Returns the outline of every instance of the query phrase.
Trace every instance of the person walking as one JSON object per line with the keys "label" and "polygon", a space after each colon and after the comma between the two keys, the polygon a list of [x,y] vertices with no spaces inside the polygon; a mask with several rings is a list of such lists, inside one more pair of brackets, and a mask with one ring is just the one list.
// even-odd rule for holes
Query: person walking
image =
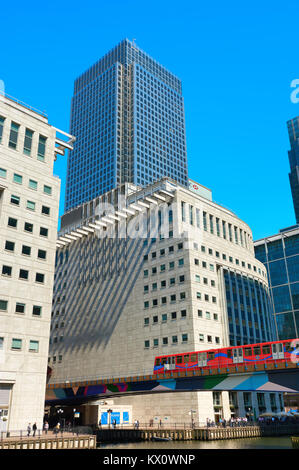
{"label": "person walking", "polygon": [[29,437],[31,432],[31,423],[29,423],[27,427],[27,437]]}
{"label": "person walking", "polygon": [[34,438],[36,433],[37,427],[36,422],[35,421],[32,427],[33,432],[33,436]]}
{"label": "person walking", "polygon": [[44,430],[46,435],[47,435],[49,427],[49,425],[47,421],[45,421],[44,426]]}

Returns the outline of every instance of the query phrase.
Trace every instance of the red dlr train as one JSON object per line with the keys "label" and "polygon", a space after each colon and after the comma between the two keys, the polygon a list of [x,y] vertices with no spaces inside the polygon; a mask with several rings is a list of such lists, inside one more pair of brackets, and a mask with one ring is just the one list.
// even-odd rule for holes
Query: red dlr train
{"label": "red dlr train", "polygon": [[294,362],[299,362],[299,339],[293,339],[238,346],[233,346],[224,348],[193,352],[183,353],[171,355],[157,356],[155,359],[154,370],[154,374],[175,371],[186,371],[202,369],[206,368],[210,369],[228,367],[237,364],[247,364],[274,363],[283,361]]}

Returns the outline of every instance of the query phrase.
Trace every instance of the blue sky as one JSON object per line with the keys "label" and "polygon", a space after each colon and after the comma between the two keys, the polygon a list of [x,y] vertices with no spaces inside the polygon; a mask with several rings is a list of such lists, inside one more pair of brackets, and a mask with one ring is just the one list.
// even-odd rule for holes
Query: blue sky
{"label": "blue sky", "polygon": [[[125,37],[136,40],[136,44],[175,74],[182,80],[185,105],[189,177],[212,189],[214,201],[232,210],[252,228],[254,240],[275,233],[280,229],[294,224],[295,220],[288,176],[289,169],[288,154],[289,144],[286,125],[287,120],[299,115],[299,105],[291,102],[291,81],[299,78],[298,53],[298,24],[299,4],[295,1],[228,1],[159,0],[145,1],[137,0],[57,1],[18,1],[2,4],[0,14],[2,44],[0,66],[0,79],[4,80],[7,93],[48,113],[49,123],[68,132],[71,99],[74,79]],[[66,158],[60,157],[55,164],[55,172],[62,180],[60,214],[63,214],[66,167]]]}

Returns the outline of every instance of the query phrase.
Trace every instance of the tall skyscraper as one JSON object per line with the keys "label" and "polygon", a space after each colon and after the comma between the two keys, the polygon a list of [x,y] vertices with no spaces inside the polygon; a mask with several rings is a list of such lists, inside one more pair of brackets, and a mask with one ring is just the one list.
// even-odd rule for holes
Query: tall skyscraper
{"label": "tall skyscraper", "polygon": [[171,178],[184,186],[188,186],[188,179],[185,132],[184,106],[181,82],[178,78],[137,47],[133,42],[125,39],[79,77],[75,82],[72,102],[70,132],[76,136],[76,144],[73,151],[69,153],[67,177],[65,212],[126,182],[144,186],[166,176]]}
{"label": "tall skyscraper", "polygon": [[291,148],[292,149],[288,152],[290,165],[290,170],[289,176],[294,207],[296,220],[297,225],[299,222],[299,117],[297,117],[287,122],[288,131]]}

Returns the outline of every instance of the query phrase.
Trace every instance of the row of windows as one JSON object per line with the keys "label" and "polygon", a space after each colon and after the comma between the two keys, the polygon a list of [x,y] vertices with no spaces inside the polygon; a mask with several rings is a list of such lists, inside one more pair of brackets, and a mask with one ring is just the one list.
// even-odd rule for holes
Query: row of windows
{"label": "row of windows", "polygon": [[[177,312],[172,312],[168,315],[170,315],[170,319],[173,321],[177,320],[178,316]],[[162,323],[166,323],[168,321],[168,317],[169,318],[167,313],[161,315],[161,321]],[[180,311],[180,318],[183,319],[187,317],[187,310],[184,309]],[[159,322],[159,317],[158,315],[154,315],[152,318],[152,324],[158,324]],[[150,324],[150,317],[145,317],[144,320],[144,326],[149,326]]]}
{"label": "row of windows", "polygon": [[[16,351],[20,351],[23,349],[23,345],[25,342],[25,340],[18,338],[12,338],[11,343],[11,347],[10,345],[11,350]],[[39,341],[33,340],[29,340],[28,345],[28,351],[38,353],[39,351]],[[0,337],[0,350],[4,350],[4,337]]]}
{"label": "row of windows", "polygon": [[[2,275],[8,277],[12,277],[12,266],[6,265],[2,265]],[[18,278],[22,280],[29,280],[29,270],[28,270],[21,268],[20,270],[19,268],[19,273]],[[35,274],[35,282],[39,283],[40,284],[44,284],[45,282],[45,274],[37,272]],[[9,243],[13,243],[11,242],[6,242]]]}
{"label": "row of windows", "polygon": [[[175,277],[169,279],[169,287],[171,287],[175,285],[176,283],[176,279]],[[161,282],[160,280],[160,289],[163,289],[167,287],[167,282],[166,280],[162,280]],[[180,284],[181,284],[185,282],[185,275],[182,275],[178,277],[178,280]],[[158,283],[152,283],[151,288],[152,291],[156,291],[158,288]],[[144,294],[149,293],[149,285],[144,285]]]}
{"label": "row of windows", "polygon": [[[33,224],[28,222],[24,222],[23,230],[28,233],[30,233],[32,234],[34,230],[34,226]],[[48,228],[40,226],[39,231],[39,235],[43,237],[48,237]],[[9,217],[8,222],[8,226],[16,228],[18,223],[17,219],[16,219]]]}
{"label": "row of windows", "polygon": [[[166,323],[169,319],[172,321],[176,321],[178,318],[178,314],[176,311],[169,314],[166,313],[162,314],[160,319],[162,323]],[[214,321],[218,321],[219,319],[219,314],[217,313],[212,313],[206,310],[205,315],[205,319],[209,320],[213,319]],[[187,318],[187,311],[188,310],[184,309],[180,311],[180,318],[183,319]],[[155,314],[152,318],[152,324],[158,324],[159,322],[159,316]],[[144,326],[149,326],[150,324],[150,317],[145,317],[144,320]],[[204,317],[202,309],[197,311],[198,318],[202,318]]]}
{"label": "row of windows", "polygon": [[[21,200],[22,199],[18,196],[13,194],[11,194],[10,201],[10,203],[14,205],[15,206],[20,206]],[[36,209],[36,201],[26,200],[26,203],[25,208],[31,211],[35,211]],[[41,214],[48,216],[50,215],[50,207],[43,205],[41,207]]]}
{"label": "row of windows", "polygon": [[[170,303],[175,303],[177,300],[177,294],[171,294],[169,297]],[[178,300],[183,301],[186,299],[186,293],[184,292],[182,292],[178,294]],[[168,297],[165,296],[161,297],[160,302],[161,305],[166,305],[167,303],[167,298]],[[152,307],[157,307],[159,304],[159,302],[157,298],[156,299],[152,299]],[[148,301],[144,301],[144,309],[145,309],[149,308],[150,304],[150,302]]]}
{"label": "row of windows", "polygon": [[[30,179],[28,181],[28,188],[34,190],[38,191],[38,183],[36,180]],[[19,174],[15,173],[13,175],[13,182],[19,184],[23,184],[23,176]],[[52,187],[44,184],[43,187],[43,193],[48,195],[52,195]],[[6,179],[7,177],[7,170],[3,168],[0,168],[0,177]]]}
{"label": "row of windows", "polygon": [[[26,312],[26,304],[25,304],[21,302],[16,302],[14,309],[14,312],[17,313],[25,314]],[[41,317],[42,313],[42,306],[37,305],[33,305],[31,311],[32,316],[37,317]],[[0,299],[0,311],[8,312],[8,301],[3,299]]]}
{"label": "row of windows", "polygon": [[[193,206],[189,204],[188,206],[189,220],[190,225],[197,226],[195,227],[201,228],[202,225],[204,231],[208,231],[212,234],[215,234],[219,237],[221,237],[231,242],[238,244],[243,247],[249,248],[249,243],[251,240],[251,236],[247,232],[242,229],[227,222],[219,218],[204,211],[201,211]],[[182,222],[187,222],[187,203],[181,200],[181,218]]]}
{"label": "row of windows", "polygon": [[[171,270],[175,268],[175,261],[172,261],[168,263],[168,269]],[[178,260],[178,267],[180,267],[184,266],[184,260],[183,258]],[[165,272],[166,270],[166,264],[162,264],[161,266],[160,264],[160,272]],[[156,265],[155,267],[152,267],[151,272],[152,275],[154,275],[158,273]],[[144,277],[147,277],[149,274],[149,270],[147,269],[145,270],[144,271]],[[147,256],[146,254],[145,256]]]}
{"label": "row of windows", "polygon": [[[152,341],[152,347],[156,348],[159,347],[159,339],[162,346],[166,346],[169,344],[170,340],[167,336],[162,338],[154,338]],[[175,335],[171,337],[171,343],[174,345],[178,344],[179,340],[179,336]],[[184,334],[180,335],[181,343],[187,343],[188,341],[188,334]],[[149,340],[145,340],[144,343],[144,348],[148,350],[151,346],[151,341]]]}
{"label": "row of windows", "polygon": [[[15,150],[22,149],[24,154],[27,156],[31,156],[32,152],[33,144],[35,137],[35,133],[32,129],[25,128],[25,132],[24,139],[22,145],[19,142],[19,138],[20,124],[15,122],[11,121],[10,128],[8,143],[8,147]],[[47,138],[39,133],[37,147],[37,159],[44,162],[46,153],[46,144]],[[0,144],[3,143],[3,134],[5,123],[6,118],[0,115]]]}
{"label": "row of windows", "polygon": [[[266,273],[260,269],[250,263],[245,263],[245,261],[241,261],[237,258],[233,259],[233,257],[226,254],[222,252],[222,261],[229,261],[229,263],[234,263],[238,266],[252,270],[266,277]],[[151,257],[152,260],[158,259],[157,258],[158,253],[160,258],[168,254],[171,254],[175,252],[175,246],[169,246],[168,251],[165,249],[160,249],[159,252],[155,251],[150,254],[144,255],[144,261],[148,261]],[[211,248],[206,247],[205,245],[201,245],[200,250],[203,253],[208,254],[215,257],[219,259],[221,258],[220,252]],[[179,242],[177,246],[178,251],[183,250],[184,246],[183,242]],[[193,244],[193,248],[198,251],[199,247],[198,243],[194,242]],[[207,262],[202,260],[202,267],[207,268]],[[214,266],[209,262],[209,269],[214,272]],[[198,259],[194,259],[194,262],[197,266],[200,263]],[[170,221],[172,220],[172,212],[169,213]],[[157,239],[152,239],[153,244]]]}

